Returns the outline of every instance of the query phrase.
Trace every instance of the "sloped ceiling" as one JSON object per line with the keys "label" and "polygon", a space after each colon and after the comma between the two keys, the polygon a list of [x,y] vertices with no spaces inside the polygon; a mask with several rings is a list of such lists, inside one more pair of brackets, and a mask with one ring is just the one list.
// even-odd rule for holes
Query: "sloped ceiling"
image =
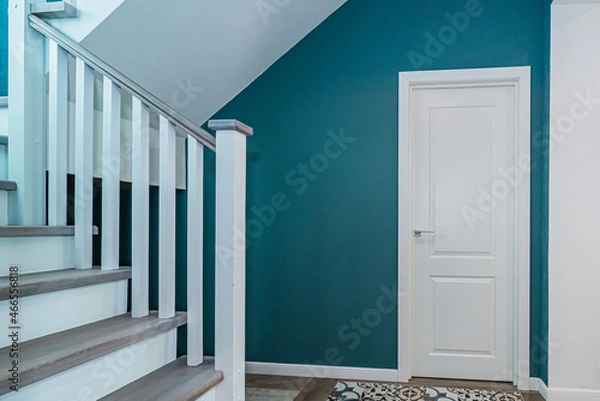
{"label": "sloped ceiling", "polygon": [[346,0],[126,0],[81,42],[83,46],[169,104],[197,124],[202,124],[266,70],[270,66],[344,3]]}
{"label": "sloped ceiling", "polygon": [[[74,19],[51,19],[47,20],[50,24],[75,41],[79,42],[91,32],[117,8],[125,0],[66,0],[77,7],[78,11],[78,17]],[[47,0],[53,2],[58,0]]]}

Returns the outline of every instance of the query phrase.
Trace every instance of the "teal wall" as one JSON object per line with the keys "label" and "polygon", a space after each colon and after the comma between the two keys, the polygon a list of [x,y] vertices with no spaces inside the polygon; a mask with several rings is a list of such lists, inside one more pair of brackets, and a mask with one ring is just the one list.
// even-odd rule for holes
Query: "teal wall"
{"label": "teal wall", "polygon": [[[443,15],[464,10],[465,0],[377,1],[351,0],[221,111],[216,117],[235,117],[255,127],[256,135],[248,141],[248,217],[249,221],[247,347],[248,360],[255,361],[390,368],[396,368],[397,318],[386,296],[397,281],[397,72],[415,69],[407,54],[425,53],[426,33],[435,33],[448,22]],[[532,157],[536,165],[532,178],[532,258],[531,340],[532,375],[547,380],[547,147],[549,39],[549,2],[544,0],[481,0],[484,11],[438,55],[419,68],[436,69],[532,65]],[[177,204],[178,228],[178,310],[185,307],[185,236],[185,192],[179,192]],[[208,354],[213,350],[214,284],[214,253],[205,252],[205,312],[207,319],[205,343]],[[309,173],[302,179],[302,165],[324,150],[332,132],[338,136],[342,132],[353,141],[338,155],[336,144],[329,148],[331,159],[313,159],[319,173]],[[6,13],[0,13],[0,96],[6,93]],[[214,156],[207,152],[206,216],[214,216]],[[214,249],[214,220],[207,218],[205,249]],[[123,192],[123,217],[132,206],[128,191]],[[157,197],[153,191],[152,216],[156,215]],[[153,240],[156,244],[156,221],[153,217]],[[130,261],[130,253],[122,254],[122,263]],[[274,203],[280,209],[266,208],[279,193]],[[156,270],[156,254],[152,255],[152,268]],[[95,224],[100,224],[100,213],[97,209]],[[131,240],[124,234],[122,240],[125,245]],[[0,0],[0,6],[6,8],[6,0]]]}
{"label": "teal wall", "polygon": [[8,0],[0,0],[0,96],[8,96],[8,13],[7,15],[8,7]]}
{"label": "teal wall", "polygon": [[[251,361],[324,364],[380,368],[397,368],[397,318],[395,312],[376,315],[379,298],[386,293],[381,286],[393,287],[397,281],[397,197],[398,72],[418,69],[443,69],[532,65],[532,123],[533,149],[531,237],[531,327],[532,375],[547,380],[547,152],[548,88],[548,0],[484,0],[478,1],[452,0],[351,0],[321,25],[214,117],[239,119],[254,127],[256,135],[248,141],[248,211],[250,242],[247,252],[247,359]],[[429,33],[437,34],[441,27],[449,23],[444,14],[464,11],[466,3],[475,6],[469,26],[450,44],[427,55],[425,47]],[[342,131],[352,140],[337,158],[336,145],[329,149],[332,157],[312,159],[318,173],[302,171],[302,165],[324,150],[332,132],[338,134]],[[262,215],[262,222],[254,211],[272,203],[274,194],[284,194],[288,203],[275,199],[281,211]]]}

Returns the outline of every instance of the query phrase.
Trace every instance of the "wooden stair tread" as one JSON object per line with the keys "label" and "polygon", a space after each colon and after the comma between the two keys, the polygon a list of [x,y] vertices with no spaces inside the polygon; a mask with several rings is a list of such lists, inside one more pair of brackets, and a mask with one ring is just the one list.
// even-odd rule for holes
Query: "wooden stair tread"
{"label": "wooden stair tread", "polygon": [[0,190],[5,191],[12,192],[17,190],[17,183],[13,181],[4,180],[0,180]]}
{"label": "wooden stair tread", "polygon": [[[34,237],[67,237],[74,236],[74,226],[2,226],[0,229],[0,238]],[[93,229],[93,234],[98,235],[98,227],[94,226]]]}
{"label": "wooden stair tread", "polygon": [[197,367],[187,367],[187,358],[183,356],[157,370],[102,398],[98,401],[162,401],[166,400],[181,401],[194,401],[212,389],[223,380],[223,372],[214,369],[214,358],[205,357],[203,364]]}
{"label": "wooden stair tread", "polygon": [[[131,278],[131,268],[121,268],[117,270],[101,270],[98,268],[83,270],[69,269],[19,275],[18,285],[18,294],[20,298],[25,297],[76,288],[123,280]],[[9,277],[0,277],[0,302],[9,299],[11,284]]]}
{"label": "wooden stair tread", "polygon": [[[178,311],[174,318],[164,319],[159,319],[157,312],[152,312],[148,317],[133,319],[129,313],[28,341],[19,344],[19,388],[24,387],[88,362],[183,325],[187,323],[187,313]],[[9,355],[11,346],[0,349],[0,382],[8,384],[10,375],[8,370],[14,360]],[[10,390],[8,385],[0,386],[0,395],[7,394]]]}

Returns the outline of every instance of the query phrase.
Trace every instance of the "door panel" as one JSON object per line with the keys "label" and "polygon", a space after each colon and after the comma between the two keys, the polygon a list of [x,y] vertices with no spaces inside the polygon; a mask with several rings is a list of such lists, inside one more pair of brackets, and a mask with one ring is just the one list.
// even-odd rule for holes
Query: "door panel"
{"label": "door panel", "polygon": [[413,236],[412,252],[413,272],[413,376],[497,380],[511,380],[512,321],[509,317],[513,307],[511,270],[509,264],[512,254],[510,239],[513,193],[500,175],[516,162],[510,144],[515,134],[514,88],[509,86],[449,87],[414,90],[413,97],[412,203],[412,227],[435,231]]}

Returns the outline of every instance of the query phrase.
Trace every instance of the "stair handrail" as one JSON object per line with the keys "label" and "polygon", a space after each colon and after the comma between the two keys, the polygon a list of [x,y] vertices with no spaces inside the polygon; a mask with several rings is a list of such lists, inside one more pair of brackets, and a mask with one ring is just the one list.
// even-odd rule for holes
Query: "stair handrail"
{"label": "stair handrail", "polygon": [[114,83],[130,92],[141,100],[150,107],[157,110],[159,113],[167,118],[175,125],[187,134],[195,138],[199,143],[216,152],[216,141],[215,137],[199,126],[181,114],[176,110],[122,73],[114,68],[92,53],[87,50],[36,15],[29,14],[29,25],[35,30],[44,36],[54,41],[61,47],[73,55],[84,61],[89,66],[103,75],[111,79]]}

